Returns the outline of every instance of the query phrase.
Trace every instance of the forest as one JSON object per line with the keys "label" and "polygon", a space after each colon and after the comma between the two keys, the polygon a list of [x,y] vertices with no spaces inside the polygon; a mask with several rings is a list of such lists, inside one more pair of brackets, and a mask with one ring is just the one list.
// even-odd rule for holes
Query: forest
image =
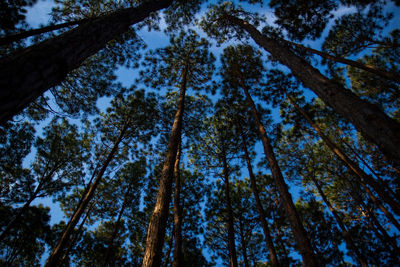
{"label": "forest", "polygon": [[[0,266],[141,266],[145,267],[260,266],[400,266],[400,0],[243,0],[229,1],[185,0],[0,0]],[[42,3],[50,3],[51,8],[41,25],[31,24],[31,13]]]}

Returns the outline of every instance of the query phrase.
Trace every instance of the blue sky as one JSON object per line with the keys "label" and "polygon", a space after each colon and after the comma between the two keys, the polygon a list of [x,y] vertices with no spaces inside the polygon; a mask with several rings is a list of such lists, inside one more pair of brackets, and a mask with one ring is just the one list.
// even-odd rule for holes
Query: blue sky
{"label": "blue sky", "polygon": [[[27,21],[31,26],[35,28],[42,24],[47,24],[50,18],[48,15],[55,3],[51,0],[39,0],[29,11],[27,15]],[[166,46],[168,43],[169,38],[162,32],[148,32],[145,30],[141,30],[140,35],[148,45],[149,48],[153,49]],[[121,67],[117,73],[119,81],[125,86],[130,86],[134,81],[137,76],[137,70],[131,70]],[[63,219],[65,219],[57,204],[52,203],[51,199],[42,199],[34,202],[34,204],[42,203],[48,205],[52,208],[52,218],[51,223],[56,223]],[[400,16],[399,8],[395,7],[391,2],[386,9],[396,14],[390,25],[385,29],[384,34],[396,27],[397,29],[400,25]],[[265,4],[263,7],[257,6],[247,6],[249,11],[256,11],[264,14],[267,18],[268,22],[272,24],[274,20],[274,16],[269,8]],[[335,11],[333,14],[337,17],[347,13],[354,12],[353,8],[342,7]],[[311,46],[314,48],[319,49],[321,45],[321,39],[314,41],[308,41],[304,43]],[[218,56],[224,47],[213,46],[211,51]],[[298,197],[300,189],[292,185],[291,190],[296,199]],[[108,101],[106,98],[99,102],[99,106],[103,109]],[[258,144],[257,155],[258,153],[257,162],[262,155],[262,152],[260,144]],[[323,33],[323,38],[328,33],[329,27],[333,24],[333,19]],[[278,119],[279,114],[275,109],[274,115],[275,119]],[[201,36],[205,36],[204,33],[200,33]],[[308,92],[312,97],[313,93]],[[247,175],[246,171],[242,172]]]}

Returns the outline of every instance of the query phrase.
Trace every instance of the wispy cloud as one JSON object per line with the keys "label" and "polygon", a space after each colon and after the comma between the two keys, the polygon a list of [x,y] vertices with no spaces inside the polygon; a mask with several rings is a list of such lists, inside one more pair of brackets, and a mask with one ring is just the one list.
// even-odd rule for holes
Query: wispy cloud
{"label": "wispy cloud", "polygon": [[41,24],[46,24],[49,22],[51,9],[55,6],[55,4],[53,0],[43,0],[39,1],[28,10],[26,18],[27,23],[33,27],[37,27]]}

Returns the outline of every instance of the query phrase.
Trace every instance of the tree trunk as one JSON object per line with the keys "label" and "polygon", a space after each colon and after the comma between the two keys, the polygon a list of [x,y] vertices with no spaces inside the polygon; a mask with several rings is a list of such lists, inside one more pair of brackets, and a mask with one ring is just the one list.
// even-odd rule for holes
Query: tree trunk
{"label": "tree trunk", "polygon": [[122,205],[122,206],[118,215],[114,229],[112,234],[109,240],[107,249],[104,261],[103,266],[104,267],[108,266],[108,262],[109,262],[111,258],[111,254],[113,249],[114,243],[115,238],[116,238],[120,227],[120,223],[124,212],[126,208],[128,201],[128,197],[130,193],[130,189],[131,189],[130,185],[129,185],[127,190],[124,195],[124,199]]}
{"label": "tree trunk", "polygon": [[290,46],[294,46],[302,50],[304,50],[320,56],[326,59],[351,66],[356,68],[361,69],[382,77],[386,79],[388,79],[397,83],[400,83],[400,76],[398,75],[394,72],[388,72],[380,69],[372,65],[366,64],[356,61],[334,56],[324,52],[311,48],[303,46],[303,45],[292,42],[282,39],[279,40],[283,42]]}
{"label": "tree trunk", "polygon": [[92,209],[95,203],[95,202],[96,201],[92,202],[86,213],[86,214],[76,232],[68,247],[60,261],[61,262],[61,266],[64,266],[64,264],[67,264],[67,266],[69,266],[67,263],[66,261],[74,245],[78,239],[81,235],[82,234],[82,230],[87,219],[88,219]]}
{"label": "tree trunk", "polygon": [[175,241],[174,243],[173,262],[172,267],[181,267],[183,263],[182,260],[183,259],[182,252],[182,223],[183,217],[182,208],[180,204],[181,183],[180,174],[180,162],[182,147],[181,141],[180,140],[178,147],[174,169],[175,186],[174,195],[174,237]]}
{"label": "tree trunk", "polygon": [[309,88],[329,106],[333,108],[338,113],[352,123],[359,132],[367,139],[378,146],[383,153],[391,160],[393,164],[400,166],[400,136],[400,124],[388,116],[375,105],[363,100],[349,90],[346,89],[338,83],[331,80],[320,73],[317,69],[313,67],[307,62],[293,53],[287,48],[283,46],[278,42],[263,35],[252,25],[247,22],[232,16],[225,16],[232,24],[240,27],[249,33],[256,43],[261,46],[273,56],[277,60],[291,69],[292,73],[303,82],[304,85]]}
{"label": "tree trunk", "polygon": [[227,220],[228,235],[228,245],[229,255],[230,267],[238,267],[236,248],[235,243],[234,220],[233,210],[232,209],[230,195],[230,184],[229,179],[228,168],[225,149],[224,144],[222,144],[223,148],[222,149],[222,153],[223,173],[225,185],[225,200],[227,208],[227,215],[228,221]]}
{"label": "tree trunk", "polygon": [[0,46],[7,45],[25,38],[57,30],[76,25],[81,24],[87,21],[87,19],[81,19],[83,20],[73,21],[67,22],[54,25],[51,25],[36,29],[33,29],[13,34],[0,38]]}
{"label": "tree trunk", "polygon": [[174,120],[168,143],[167,153],[162,170],[159,189],[154,210],[150,220],[147,232],[146,247],[142,267],[156,267],[160,266],[161,262],[162,249],[164,241],[166,224],[168,213],[169,205],[171,201],[172,184],[174,173],[174,166],[176,159],[179,143],[181,139],[182,122],[184,110],[188,70],[188,62],[186,62],[183,72],[177,111]]}
{"label": "tree trunk", "polygon": [[82,201],[73,215],[56,246],[53,250],[46,262],[45,267],[54,267],[58,266],[60,258],[62,254],[64,248],[67,244],[69,240],[70,236],[72,232],[94,195],[95,191],[103,176],[109,164],[113,159],[115,154],[118,150],[119,143],[121,142],[128,127],[128,122],[121,131],[119,136],[114,145],[103,165]]}
{"label": "tree trunk", "polygon": [[[279,267],[279,263],[276,252],[270,232],[268,224],[266,220],[266,214],[263,207],[260,199],[255,177],[253,171],[250,158],[248,152],[246,138],[241,130],[242,143],[248,170],[251,184],[252,191],[255,199],[257,208],[259,213],[259,217],[263,230],[264,236],[266,240],[267,245],[272,266]],[[240,127],[239,125],[239,129],[241,129]]]}
{"label": "tree trunk", "polygon": [[[396,214],[400,214],[400,207],[398,203],[389,194],[383,190],[381,185],[374,180],[374,178],[367,174],[341,150],[330,138],[326,136],[312,120],[305,111],[300,108],[292,97],[288,94],[288,98],[293,105],[298,110],[314,129],[324,142],[355,175],[356,180],[366,191],[374,202],[377,203],[380,208],[388,217],[396,225],[400,228],[400,225],[383,205],[378,203],[376,198],[375,198],[370,190],[365,184],[365,183],[369,185],[377,192],[379,197],[387,203],[393,210]],[[391,192],[394,197],[395,193]]]}
{"label": "tree trunk", "polygon": [[140,22],[152,13],[169,6],[174,0],[154,0],[147,1],[138,7],[124,9],[116,11],[111,14],[88,21],[81,25],[61,35],[38,44],[29,47],[10,56],[0,59],[0,88],[2,88],[0,95],[0,125],[4,123],[22,110],[34,101],[48,89],[59,84],[66,76],[71,71],[79,67],[83,61],[105,47],[107,43],[128,30],[131,25]]}
{"label": "tree trunk", "polygon": [[343,233],[344,239],[345,237],[346,242],[351,250],[356,256],[361,266],[368,267],[367,261],[366,260],[357,247],[354,242],[347,230],[346,227],[336,211],[333,207],[329,201],[326,196],[315,177],[311,176],[311,178],[316,187],[318,192],[322,198],[324,202],[333,215],[336,221]]}
{"label": "tree trunk", "polygon": [[244,263],[245,267],[250,267],[247,254],[247,248],[246,244],[245,237],[243,229],[243,223],[241,219],[239,222],[239,229],[240,233],[241,243],[242,250]]}
{"label": "tree trunk", "polygon": [[291,195],[288,190],[288,187],[285,181],[277,161],[265,129],[261,122],[261,118],[257,111],[256,106],[250,95],[246,86],[242,83],[242,88],[244,91],[248,105],[251,110],[257,126],[257,129],[263,145],[265,156],[267,157],[274,181],[277,188],[286,213],[288,217],[295,238],[297,242],[297,247],[301,254],[305,265],[308,266],[317,266],[317,262],[312,248],[306,232],[296,211]]}
{"label": "tree trunk", "polygon": [[267,158],[269,165],[271,169],[272,177],[277,188],[285,210],[287,214],[294,236],[297,242],[297,246],[300,253],[306,266],[317,266],[317,263],[310,241],[307,236],[307,233],[302,224],[293,202],[293,200],[280,168],[276,159],[275,154],[263,125],[262,124],[260,115],[259,115],[255,104],[246,86],[242,82],[242,88],[245,94],[249,108],[250,108],[257,125],[257,130],[262,142],[264,149],[264,153]]}

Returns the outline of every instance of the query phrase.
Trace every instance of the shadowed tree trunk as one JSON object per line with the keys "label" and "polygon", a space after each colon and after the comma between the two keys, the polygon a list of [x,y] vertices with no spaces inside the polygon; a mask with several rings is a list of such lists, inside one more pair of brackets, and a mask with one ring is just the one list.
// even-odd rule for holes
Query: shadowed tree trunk
{"label": "shadowed tree trunk", "polygon": [[348,231],[346,227],[336,211],[331,204],[317,181],[314,176],[311,176],[311,178],[316,187],[318,192],[329,209],[333,215],[342,232],[347,244],[351,250],[356,256],[361,266],[368,267],[367,261],[366,260],[359,250],[355,244]]}
{"label": "shadowed tree trunk", "polygon": [[174,120],[168,143],[167,153],[162,170],[159,188],[156,201],[155,207],[148,226],[146,242],[146,247],[142,267],[159,267],[161,263],[162,248],[164,241],[166,224],[168,213],[169,205],[171,201],[172,185],[174,173],[174,166],[176,159],[178,148],[181,138],[183,111],[184,112],[186,88],[187,84],[188,66],[188,62],[186,62],[182,75],[182,80],[180,88],[180,93],[178,103],[178,108]]}
{"label": "shadowed tree trunk", "polygon": [[228,243],[229,255],[230,267],[238,267],[236,248],[235,243],[234,220],[233,210],[232,209],[230,195],[230,186],[228,168],[226,156],[226,153],[224,145],[222,140],[222,154],[223,172],[225,187],[225,200],[227,208],[227,217],[228,239]]}
{"label": "shadowed tree trunk", "polygon": [[292,230],[297,243],[297,247],[301,254],[303,261],[306,266],[317,266],[317,262],[309,239],[296,210],[291,195],[288,190],[288,187],[284,179],[265,129],[261,121],[261,118],[257,111],[256,106],[247,88],[242,79],[242,88],[245,94],[248,105],[256,122],[258,132],[263,145],[265,155],[268,161],[274,181],[274,183],[277,188],[284,208]]}
{"label": "shadowed tree trunk", "polygon": [[181,140],[178,147],[174,169],[175,186],[174,195],[174,237],[175,241],[174,243],[173,262],[172,267],[181,267],[183,262],[182,261],[183,258],[182,253],[182,223],[183,217],[182,208],[180,202],[181,183],[180,174],[180,162],[182,147]]}
{"label": "shadowed tree trunk", "polygon": [[[374,178],[367,174],[354,162],[328,137],[324,134],[321,130],[312,120],[305,111],[301,109],[295,101],[294,98],[289,95],[288,94],[288,98],[293,105],[303,116],[309,123],[325,143],[339,158],[355,175],[356,181],[363,187],[370,197],[378,206],[397,228],[400,228],[400,225],[394,217],[380,202],[373,194],[370,190],[365,184],[369,185],[377,192],[379,197],[387,203],[393,210],[398,215],[400,211],[400,206],[388,193],[384,191],[383,186],[377,183]],[[393,191],[391,195],[395,195]]]}
{"label": "shadowed tree trunk", "polygon": [[242,252],[243,256],[243,259],[245,267],[250,267],[247,254],[247,247],[245,239],[245,234],[243,228],[243,223],[241,219],[239,222],[239,228],[241,243]]}
{"label": "shadowed tree trunk", "polygon": [[278,61],[289,68],[296,77],[302,81],[305,86],[309,88],[329,106],[333,108],[336,112],[352,123],[359,132],[367,139],[378,146],[381,150],[393,164],[400,166],[400,129],[400,124],[388,116],[375,105],[363,100],[349,90],[346,89],[340,84],[331,80],[323,75],[315,68],[303,59],[293,53],[286,47],[282,46],[279,42],[269,38],[260,33],[254,26],[245,21],[233,16],[226,15],[225,17],[230,23],[239,27],[249,33],[255,42],[266,50]]}
{"label": "shadowed tree trunk", "polygon": [[266,240],[267,245],[272,266],[279,267],[279,263],[276,252],[271,235],[267,220],[266,219],[266,214],[263,207],[259,196],[259,192],[257,188],[256,180],[254,175],[247,147],[246,139],[239,125],[238,126],[241,132],[242,141],[244,154],[246,159],[247,167],[251,184],[252,191],[255,199],[259,215],[259,219],[261,223],[263,230],[264,236]]}
{"label": "shadowed tree trunk", "polygon": [[119,136],[114,145],[112,149],[108,155],[100,170],[89,189],[86,193],[82,201],[73,215],[56,246],[53,250],[46,262],[45,267],[55,267],[59,266],[60,259],[62,255],[63,251],[69,240],[72,232],[94,195],[95,191],[103,176],[109,164],[113,159],[115,154],[118,150],[118,147],[123,138],[128,127],[129,122],[125,124],[125,125],[121,131]]}
{"label": "shadowed tree trunk", "polygon": [[108,263],[111,259],[111,254],[114,247],[114,241],[117,236],[119,230],[122,217],[127,205],[131,187],[129,184],[127,191],[124,195],[124,199],[122,205],[122,206],[118,215],[114,229],[109,241],[103,265],[103,267],[107,267],[108,265]]}
{"label": "shadowed tree trunk", "polygon": [[79,67],[83,61],[105,47],[107,43],[128,30],[131,25],[142,21],[152,13],[167,7],[174,1],[172,0],[154,0],[148,1],[137,7],[119,10],[109,15],[104,16],[88,21],[77,27],[61,35],[38,44],[29,47],[21,51],[7,57],[0,59],[0,88],[2,88],[0,95],[0,125],[9,120],[34,101],[48,89],[59,84],[66,76],[71,71]]}

